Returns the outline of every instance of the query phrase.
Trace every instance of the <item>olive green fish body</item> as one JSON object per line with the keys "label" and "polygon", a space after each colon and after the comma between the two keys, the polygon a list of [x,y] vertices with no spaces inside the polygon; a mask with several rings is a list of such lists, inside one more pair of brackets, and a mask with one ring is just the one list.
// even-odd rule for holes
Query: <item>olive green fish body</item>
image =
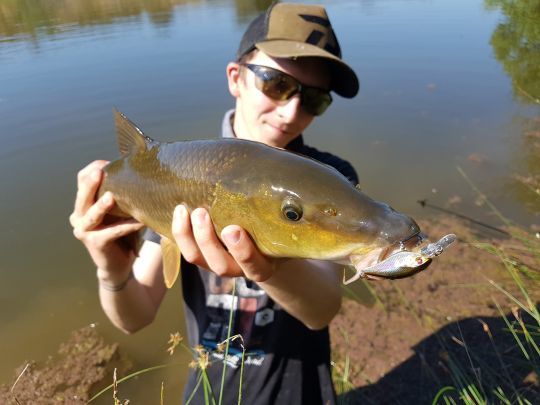
{"label": "olive green fish body", "polygon": [[310,158],[252,141],[233,139],[160,143],[149,139],[123,115],[117,111],[115,115],[120,150],[123,157],[106,165],[104,181],[100,192],[111,191],[120,210],[140,221],[163,236],[162,241],[166,284],[171,286],[178,274],[179,250],[172,240],[171,225],[174,206],[184,203],[189,211],[200,206],[208,209],[218,235],[226,225],[235,224],[245,228],[262,252],[270,256],[327,260],[348,263],[351,255],[358,257],[374,251],[379,251],[419,233],[418,225],[407,216],[396,212],[387,205],[373,200],[361,192],[336,170]]}
{"label": "olive green fish body", "polygon": [[102,190],[113,192],[119,208],[164,236],[171,237],[171,224],[174,207],[182,202],[190,209],[198,207],[210,208],[215,198],[215,190],[220,176],[227,167],[227,162],[212,156],[212,152],[223,153],[213,141],[188,141],[184,142],[166,143],[149,142],[146,149],[126,156],[109,164],[105,169],[105,177]]}

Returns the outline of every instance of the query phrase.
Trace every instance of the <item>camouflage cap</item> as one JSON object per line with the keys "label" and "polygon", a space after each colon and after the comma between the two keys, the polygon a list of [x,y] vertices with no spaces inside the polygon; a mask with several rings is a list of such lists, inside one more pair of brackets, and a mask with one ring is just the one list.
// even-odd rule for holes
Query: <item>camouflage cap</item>
{"label": "camouflage cap", "polygon": [[273,3],[266,12],[258,16],[248,27],[242,38],[237,54],[238,59],[257,48],[271,57],[285,58],[306,57],[317,57],[326,59],[330,62],[331,74],[331,90],[344,97],[351,98],[357,94],[359,89],[359,81],[354,71],[342,60],[340,47],[324,7],[315,5],[310,5],[286,3]]}

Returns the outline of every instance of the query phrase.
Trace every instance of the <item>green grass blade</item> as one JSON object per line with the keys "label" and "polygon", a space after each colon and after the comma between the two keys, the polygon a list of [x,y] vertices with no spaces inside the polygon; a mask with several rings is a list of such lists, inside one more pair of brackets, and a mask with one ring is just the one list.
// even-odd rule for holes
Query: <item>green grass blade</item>
{"label": "green grass blade", "polygon": [[203,380],[203,385],[205,397],[205,405],[209,405],[211,400],[212,405],[216,405],[216,399],[209,379],[205,369],[202,370]]}
{"label": "green grass blade", "polygon": [[527,360],[530,360],[529,354],[527,352],[521,341],[515,331],[513,327],[502,310],[499,304],[495,300],[495,303],[504,321],[512,334],[514,338]]}
{"label": "green grass blade", "polygon": [[229,349],[231,333],[233,317],[234,312],[235,300],[237,299],[236,294],[236,282],[233,282],[232,291],[232,299],[229,317],[228,329],[227,334],[226,345],[223,362],[223,367],[221,379],[221,383],[219,396],[218,405],[222,405],[222,400],[225,380],[225,376],[226,372]]}
{"label": "green grass blade", "polygon": [[442,388],[441,388],[434,398],[432,402],[432,405],[437,405],[438,402],[440,398],[448,392],[451,391],[456,391],[456,388],[452,386],[447,386]]}
{"label": "green grass blade", "polygon": [[516,298],[511,294],[499,285],[494,281],[492,280],[488,280],[490,284],[497,288],[500,291],[504,294],[511,300],[515,303],[523,310],[533,317],[535,317],[535,316],[534,312],[530,311],[528,307],[522,303]]}
{"label": "green grass blade", "polygon": [[469,185],[478,195],[483,201],[504,224],[510,227],[512,223],[502,215],[502,214],[489,200],[474,184],[467,175],[462,168],[458,166],[457,169],[458,171],[466,181]]}
{"label": "green grass blade", "polygon": [[500,386],[499,386],[494,390],[493,391],[494,394],[502,403],[510,405],[511,403],[511,401],[505,396],[504,392]]}
{"label": "green grass blade", "polygon": [[243,377],[244,368],[245,354],[245,348],[243,344],[242,345],[242,357],[241,361],[240,378],[238,396],[238,400],[237,404],[240,405],[241,405],[242,397]]}
{"label": "green grass blade", "polygon": [[185,405],[189,405],[191,402],[202,381],[203,377],[202,371],[197,380],[197,382],[193,390],[187,400],[185,404]]}
{"label": "green grass blade", "polygon": [[533,338],[529,332],[529,331],[524,323],[521,319],[518,319],[518,323],[519,323],[523,331],[526,341],[529,345],[533,347],[533,348],[540,357],[540,350],[536,342]]}

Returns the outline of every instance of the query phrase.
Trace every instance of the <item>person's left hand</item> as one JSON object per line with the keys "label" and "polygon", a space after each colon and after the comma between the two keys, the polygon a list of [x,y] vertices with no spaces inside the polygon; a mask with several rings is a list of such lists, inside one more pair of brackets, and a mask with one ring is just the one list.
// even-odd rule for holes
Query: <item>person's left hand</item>
{"label": "person's left hand", "polygon": [[246,231],[237,225],[229,225],[222,230],[221,237],[226,247],[224,247],[214,229],[213,223],[207,210],[200,208],[195,209],[190,216],[183,205],[178,205],[174,212],[172,227],[172,233],[186,261],[209,270],[222,277],[235,277],[244,276],[256,282],[265,281],[272,276],[280,259],[266,257],[260,252]]}

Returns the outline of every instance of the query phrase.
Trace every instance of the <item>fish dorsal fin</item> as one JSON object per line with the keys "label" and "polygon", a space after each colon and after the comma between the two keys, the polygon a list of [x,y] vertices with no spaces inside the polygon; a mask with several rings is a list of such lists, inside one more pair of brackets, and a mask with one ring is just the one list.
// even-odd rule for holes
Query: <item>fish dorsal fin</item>
{"label": "fish dorsal fin", "polygon": [[121,112],[116,109],[113,109],[119,148],[121,155],[124,156],[133,152],[142,151],[147,149],[147,144],[153,142],[151,138],[145,136],[143,132]]}
{"label": "fish dorsal fin", "polygon": [[165,283],[167,288],[171,288],[174,284],[178,276],[180,271],[181,257],[181,253],[179,248],[175,242],[167,238],[162,236],[161,240],[161,244],[163,265],[163,274]]}

